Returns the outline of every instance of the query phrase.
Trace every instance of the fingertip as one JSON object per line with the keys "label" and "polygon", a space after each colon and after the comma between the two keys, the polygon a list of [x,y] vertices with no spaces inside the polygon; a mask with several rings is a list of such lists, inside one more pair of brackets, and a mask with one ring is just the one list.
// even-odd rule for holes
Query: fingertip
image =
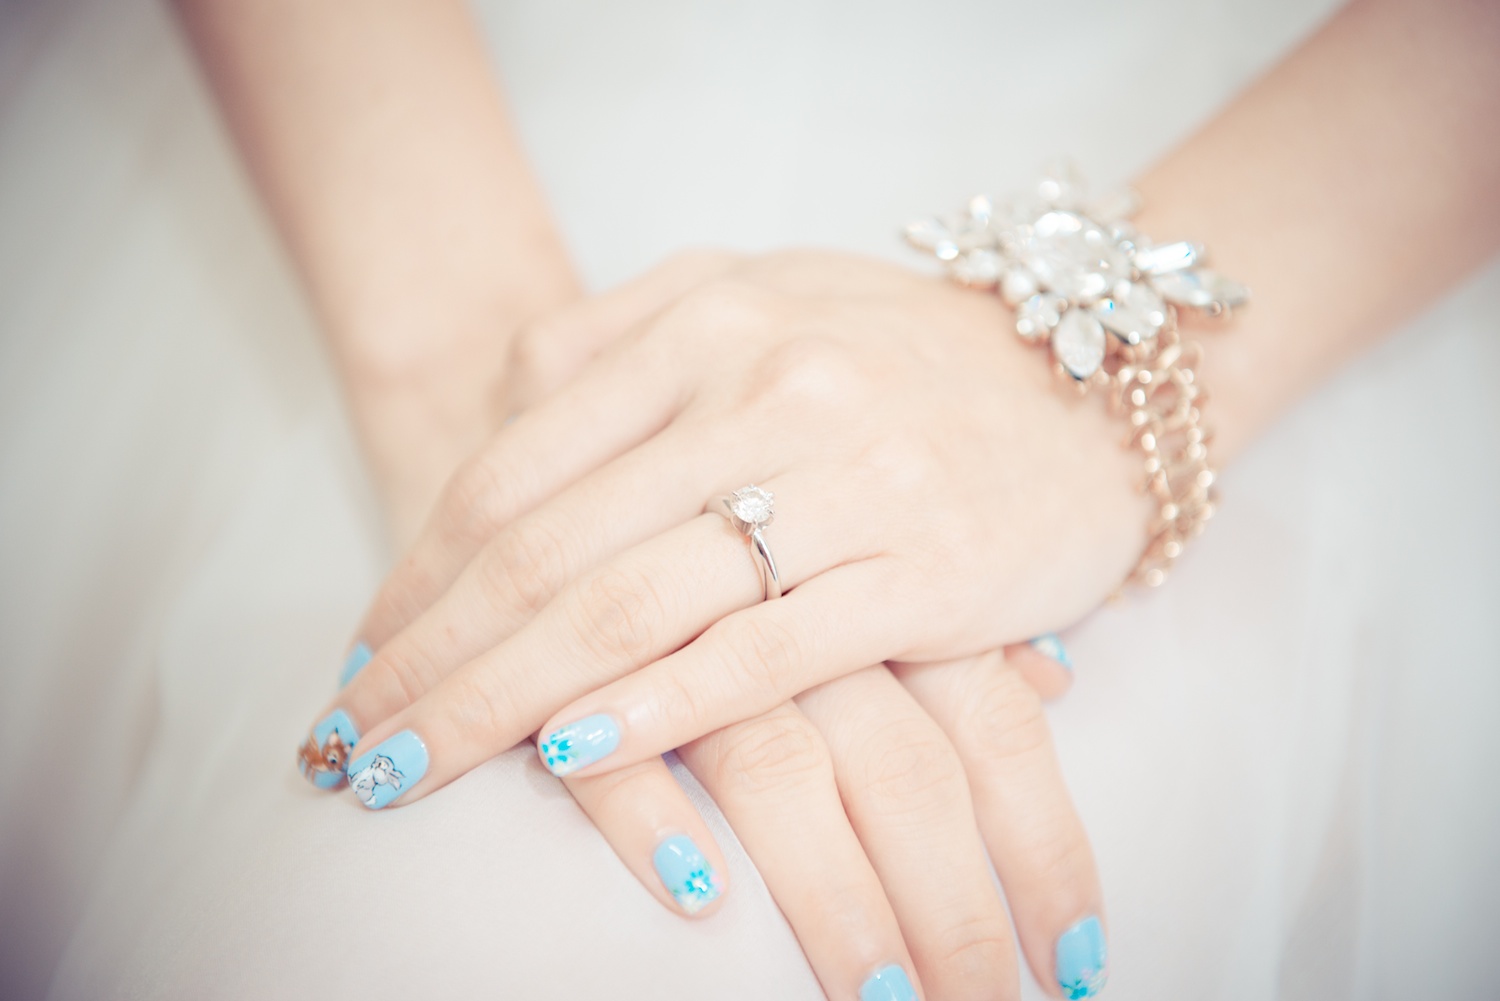
{"label": "fingertip", "polygon": [[691,836],[684,834],[674,834],[663,839],[653,852],[652,864],[660,882],[673,901],[677,912],[689,917],[703,916],[714,908],[727,892],[728,887],[720,867],[715,866]]}
{"label": "fingertip", "polygon": [[1065,650],[1053,633],[1028,642],[1010,646],[1005,649],[1005,660],[1015,668],[1044,701],[1053,701],[1067,694],[1074,681],[1074,674]]}

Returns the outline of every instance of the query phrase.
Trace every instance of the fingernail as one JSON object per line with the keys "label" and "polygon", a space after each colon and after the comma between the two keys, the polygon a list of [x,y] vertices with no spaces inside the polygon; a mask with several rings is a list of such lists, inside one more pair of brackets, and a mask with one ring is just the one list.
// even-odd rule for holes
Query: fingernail
{"label": "fingernail", "polygon": [[1060,664],[1068,670],[1073,670],[1073,664],[1060,638],[1054,633],[1046,633],[1031,640],[1030,645],[1039,652]]}
{"label": "fingernail", "polygon": [[620,738],[619,728],[612,717],[602,714],[595,714],[559,728],[548,735],[539,745],[539,753],[549,770],[556,776],[564,776],[597,762],[617,749]]}
{"label": "fingernail", "polygon": [[428,752],[420,738],[412,730],[404,730],[387,739],[349,765],[348,780],[357,797],[370,809],[380,809],[392,802],[418,782],[427,771],[429,759]]}
{"label": "fingernail", "polygon": [[350,717],[342,710],[334,710],[314,727],[311,734],[298,753],[298,768],[311,784],[323,789],[334,789],[344,782],[350,753],[358,741],[358,732]]}
{"label": "fingernail", "polygon": [[721,895],[722,884],[716,872],[692,839],[684,834],[666,838],[657,848],[653,857],[653,863],[659,877],[681,908],[689,915],[695,914]]}
{"label": "fingernail", "polygon": [[1056,975],[1065,999],[1079,999],[1093,997],[1103,988],[1107,979],[1107,948],[1102,927],[1097,917],[1090,916],[1071,927],[1059,937],[1056,947]]}
{"label": "fingernail", "polygon": [[917,995],[909,977],[901,966],[892,964],[875,971],[861,986],[859,995],[860,1001],[916,1001]]}
{"label": "fingernail", "polygon": [[363,642],[358,642],[349,652],[343,665],[339,679],[339,688],[345,687],[369,662],[373,655],[368,645]]}

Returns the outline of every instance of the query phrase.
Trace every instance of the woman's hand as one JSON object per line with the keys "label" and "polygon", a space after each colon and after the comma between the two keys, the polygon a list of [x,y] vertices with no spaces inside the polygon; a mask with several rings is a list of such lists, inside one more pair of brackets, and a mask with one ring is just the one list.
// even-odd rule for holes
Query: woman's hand
{"label": "woman's hand", "polygon": [[[866,669],[811,690],[789,703],[685,745],[678,754],[722,810],[791,925],[827,994],[832,998],[915,999],[913,981],[927,998],[1015,997],[1020,989],[1015,946],[1006,909],[993,883],[984,850],[994,859],[1018,939],[1039,982],[1057,985],[1064,997],[1090,997],[1102,986],[1106,967],[1099,882],[1086,836],[1068,797],[1036,694],[1013,665],[995,653],[952,663],[894,667],[905,688],[883,667]],[[727,889],[722,857],[693,805],[658,758],[605,774],[562,780],[638,879],[665,905],[693,916],[713,907]]]}
{"label": "woman's hand", "polygon": [[[870,663],[943,659],[1021,640],[1075,620],[1103,598],[1132,565],[1150,509],[1131,487],[1134,469],[1097,402],[1060,394],[1045,366],[1008,336],[999,302],[882,264],[835,254],[795,253],[737,263],[692,286],[600,354],[576,380],[520,417],[454,479],[423,537],[386,584],[364,628],[378,654],[336,702],[366,729],[362,749],[412,730],[430,757],[422,782],[402,787],[409,803],[542,727],[549,741],[578,735],[562,771],[590,768],[590,774],[629,765],[771,708],[806,689]],[[790,594],[762,604],[759,577],[742,539],[718,514],[700,514],[708,498],[752,481],[776,493],[779,517],[767,533]]]}

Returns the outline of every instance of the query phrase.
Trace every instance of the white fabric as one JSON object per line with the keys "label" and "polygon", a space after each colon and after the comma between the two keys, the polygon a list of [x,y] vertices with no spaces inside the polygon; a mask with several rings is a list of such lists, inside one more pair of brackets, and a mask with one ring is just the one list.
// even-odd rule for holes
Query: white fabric
{"label": "white fabric", "polygon": [[[290,753],[332,685],[347,632],[385,565],[369,495],[315,333],[165,12],[144,0],[0,4],[0,762],[0,994],[7,998],[812,998],[819,990],[775,905],[721,823],[736,892],[712,921],[684,923],[649,899],[526,748],[501,757],[413,809],[369,816],[351,799],[319,796],[294,773]],[[1493,266],[1291,414],[1226,476],[1227,507],[1168,589],[1102,612],[1069,635],[1079,684],[1052,714],[1066,769],[1099,855],[1110,909],[1114,999],[1495,997],[1489,943],[1500,920],[1500,793],[1493,714],[1500,705],[1500,406],[1487,381],[1500,366],[1500,270]],[[1138,171],[1315,26],[1327,3],[880,4],[771,0],[745,5],[526,2],[481,8],[526,140],[590,283],[605,286],[686,245],[828,244],[896,257],[895,226],[926,209],[1021,182],[1053,152],[1072,152],[1101,184]]]}

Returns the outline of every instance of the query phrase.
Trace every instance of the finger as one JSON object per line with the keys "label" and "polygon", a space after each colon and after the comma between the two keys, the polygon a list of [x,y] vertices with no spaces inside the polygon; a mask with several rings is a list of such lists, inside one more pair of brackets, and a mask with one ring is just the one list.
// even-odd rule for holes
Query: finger
{"label": "finger", "polygon": [[[893,590],[888,558],[880,557],[838,567],[813,578],[778,600],[761,602],[716,622],[685,648],[588,694],[552,715],[541,728],[544,761],[557,740],[570,740],[576,751],[562,758],[562,771],[586,770],[594,774],[643,760],[776,705],[813,686],[881,660],[914,628],[905,604],[881,600]],[[579,736],[607,736],[594,746],[580,744]]]}
{"label": "finger", "polygon": [[[676,424],[571,486],[557,496],[499,531],[477,554],[440,598],[381,646],[378,654],[340,691],[324,713],[343,710],[364,732],[411,704],[462,665],[504,642],[532,620],[567,584],[634,545],[691,521],[701,513],[702,500],[722,478],[734,455],[700,434]],[[675,564],[663,568],[675,573]]]}
{"label": "finger", "polygon": [[[574,580],[525,627],[504,642],[455,670],[407,707],[374,725],[363,736],[355,752],[367,761],[387,739],[406,731],[420,735],[423,782],[407,782],[398,794],[404,804],[421,798],[525,737],[558,708],[677,650],[713,623],[761,598],[760,578],[743,538],[718,515],[706,514],[648,541]],[[824,566],[840,562],[847,540],[812,531],[809,520],[793,518],[783,539],[792,543],[782,577],[792,586]],[[568,737],[569,749],[553,748],[553,772],[566,775],[603,751],[616,727],[612,721],[592,720]],[[777,704],[773,701],[723,720],[727,724]],[[655,753],[660,754],[716,726],[686,735]],[[384,806],[398,797],[386,795],[366,805]],[[808,498],[794,483],[788,493],[801,501]],[[357,771],[365,762],[357,758],[349,767]],[[624,765],[654,756],[643,753]]]}
{"label": "finger", "polygon": [[718,250],[697,250],[680,253],[640,276],[604,292],[573,303],[530,323],[516,338],[502,396],[504,413],[516,414],[535,405],[581,371],[588,362],[632,327],[639,325],[696,286],[727,273],[743,263],[743,255]]}
{"label": "finger", "polygon": [[1005,647],[1004,652],[1007,661],[1018,670],[1044,701],[1052,701],[1066,694],[1073,682],[1073,665],[1065,646],[1056,633],[1046,633],[1028,642]]}
{"label": "finger", "polygon": [[380,588],[358,631],[359,641],[374,650],[436,600],[481,547],[503,527],[571,483],[659,432],[679,409],[682,369],[661,340],[641,337],[622,342],[553,397],[500,430],[484,451],[466,463],[451,479],[416,543]]}
{"label": "finger", "polygon": [[604,776],[564,779],[571,794],[642,885],[665,906],[678,913],[693,916],[711,908],[726,891],[724,859],[705,823],[660,757]]}
{"label": "finger", "polygon": [[795,702],[827,740],[846,811],[891,903],[918,972],[930,995],[937,998],[1016,997],[1019,992],[1018,962],[1008,919],[985,856],[965,776],[957,754],[937,724],[927,716],[883,665],[859,671],[803,693]]}
{"label": "finger", "polygon": [[1069,797],[1037,694],[999,654],[993,653],[950,663],[891,666],[894,673],[951,739],[968,776],[980,829],[1006,894],[1024,954],[1040,982],[1070,998],[1091,997],[1102,987],[1107,970],[1101,887],[1087,835]]}
{"label": "finger", "polygon": [[889,901],[841,805],[828,748],[815,727],[794,707],[785,703],[764,715],[722,730],[682,747],[678,754],[722,810],[792,928],[829,998],[891,1001],[915,999],[911,961]]}

